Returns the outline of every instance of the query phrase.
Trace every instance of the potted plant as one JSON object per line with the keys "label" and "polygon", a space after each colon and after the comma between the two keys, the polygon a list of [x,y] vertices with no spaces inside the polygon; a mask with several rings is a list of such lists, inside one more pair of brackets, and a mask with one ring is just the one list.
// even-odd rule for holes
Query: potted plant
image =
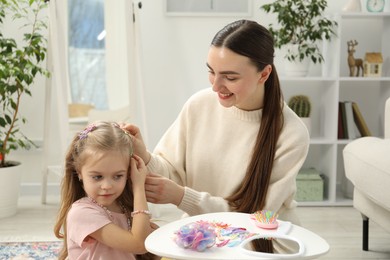
{"label": "potted plant", "polygon": [[320,41],[325,40],[330,41],[332,36],[336,34],[334,29],[337,25],[337,22],[324,17],[323,13],[327,6],[327,0],[276,0],[271,3],[262,5],[261,8],[267,13],[273,13],[277,14],[277,20],[279,27],[275,27],[271,22],[269,29],[274,38],[275,43],[275,47],[280,49],[284,46],[288,47],[285,56],[286,60],[290,62],[293,68],[299,66],[302,62],[307,63],[300,70],[300,72],[290,71],[290,67],[286,68],[286,74],[293,76],[306,76],[310,62],[311,60],[314,64],[319,63],[324,61],[321,51],[318,45]]}
{"label": "potted plant", "polygon": [[[8,203],[4,205],[0,205],[0,217],[10,216],[16,213],[21,174],[20,169],[15,168],[21,163],[7,160],[7,157],[11,151],[21,148],[27,149],[34,145],[21,131],[20,126],[27,120],[19,114],[21,103],[26,96],[31,96],[31,90],[36,76],[41,75],[49,78],[49,73],[43,66],[47,51],[46,44],[46,39],[43,34],[47,28],[47,17],[42,12],[47,5],[44,0],[0,0],[0,94],[1,100],[0,102],[2,110],[0,113],[0,191],[1,203]],[[14,37],[10,37],[4,34],[3,28],[5,22],[21,23],[22,27],[17,32],[13,32]]]}
{"label": "potted plant", "polygon": [[288,106],[300,117],[305,124],[309,132],[310,134],[311,132],[311,121],[310,117],[311,111],[311,103],[309,97],[305,95],[295,95],[290,98],[288,102]]}

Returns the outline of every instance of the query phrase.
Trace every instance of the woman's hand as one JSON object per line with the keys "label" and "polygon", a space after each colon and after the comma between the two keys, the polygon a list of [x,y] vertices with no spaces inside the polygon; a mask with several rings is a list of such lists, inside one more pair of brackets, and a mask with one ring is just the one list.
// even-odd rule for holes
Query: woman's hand
{"label": "woman's hand", "polygon": [[133,156],[130,160],[130,176],[132,183],[133,187],[136,187],[140,185],[144,185],[145,183],[146,177],[148,173],[147,167],[146,167],[144,162],[141,157],[137,156],[138,155],[133,155]]}
{"label": "woman's hand", "polygon": [[169,179],[153,173],[149,173],[146,178],[145,185],[146,195],[147,201],[152,203],[159,204],[164,204],[171,203],[177,206],[180,204],[184,195],[184,187],[179,185],[173,181]]}
{"label": "woman's hand", "polygon": [[134,125],[128,124],[124,124],[126,125],[121,125],[121,127],[130,133],[132,138],[133,147],[134,153],[141,157],[143,161],[144,161],[147,165],[150,160],[151,156],[147,150],[145,145],[140,131],[138,127]]}

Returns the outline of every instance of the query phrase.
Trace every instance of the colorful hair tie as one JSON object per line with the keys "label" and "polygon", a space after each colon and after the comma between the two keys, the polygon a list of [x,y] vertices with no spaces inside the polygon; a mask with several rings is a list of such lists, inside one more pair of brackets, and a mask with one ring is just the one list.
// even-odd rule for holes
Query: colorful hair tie
{"label": "colorful hair tie", "polygon": [[83,139],[87,138],[88,134],[97,128],[95,124],[90,124],[92,125],[87,126],[84,130],[80,132],[78,136],[79,136],[79,140],[83,140]]}
{"label": "colorful hair tie", "polygon": [[196,250],[201,252],[208,248],[212,247],[215,243],[216,239],[216,235],[213,226],[207,222],[199,221],[198,222],[194,222],[183,226],[177,231],[174,233],[176,234],[175,241],[177,245],[183,248]]}
{"label": "colorful hair tie", "polygon": [[220,222],[197,221],[185,225],[180,228],[175,234],[174,240],[178,246],[187,249],[192,249],[198,251],[203,251],[215,245],[217,247],[221,247],[225,246],[230,247],[234,247],[242,243],[246,239],[256,234],[249,232],[246,228],[240,227],[232,227],[228,224]]}

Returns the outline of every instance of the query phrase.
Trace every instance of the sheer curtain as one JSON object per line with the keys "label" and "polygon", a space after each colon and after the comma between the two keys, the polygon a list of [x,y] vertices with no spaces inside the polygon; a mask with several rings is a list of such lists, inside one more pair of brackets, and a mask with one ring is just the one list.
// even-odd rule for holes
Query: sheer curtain
{"label": "sheer curtain", "polygon": [[47,183],[48,174],[51,169],[58,169],[62,164],[68,144],[67,138],[68,136],[68,122],[67,99],[69,86],[67,66],[67,35],[66,37],[67,28],[66,7],[66,2],[58,0],[51,0],[49,4],[49,17],[48,40],[47,68],[51,73],[51,77],[46,80],[44,125],[43,142],[42,177],[42,195],[41,199],[42,203],[46,203]]}
{"label": "sheer curtain", "polygon": [[51,0],[49,6],[49,16],[47,68],[51,72],[51,76],[46,82],[45,113],[44,142],[44,164],[60,163],[67,147],[68,123],[68,116],[67,109],[69,84],[67,66],[67,19],[65,11],[66,9],[66,2],[58,0]]}

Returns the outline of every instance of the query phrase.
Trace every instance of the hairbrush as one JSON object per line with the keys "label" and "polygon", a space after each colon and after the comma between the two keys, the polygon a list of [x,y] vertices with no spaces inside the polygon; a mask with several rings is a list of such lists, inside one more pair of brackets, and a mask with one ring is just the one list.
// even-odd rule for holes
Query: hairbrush
{"label": "hairbrush", "polygon": [[257,211],[251,214],[251,218],[254,222],[257,227],[265,229],[274,229],[278,228],[278,222],[277,220],[278,214],[274,213],[273,211],[265,210],[260,210],[262,211]]}

